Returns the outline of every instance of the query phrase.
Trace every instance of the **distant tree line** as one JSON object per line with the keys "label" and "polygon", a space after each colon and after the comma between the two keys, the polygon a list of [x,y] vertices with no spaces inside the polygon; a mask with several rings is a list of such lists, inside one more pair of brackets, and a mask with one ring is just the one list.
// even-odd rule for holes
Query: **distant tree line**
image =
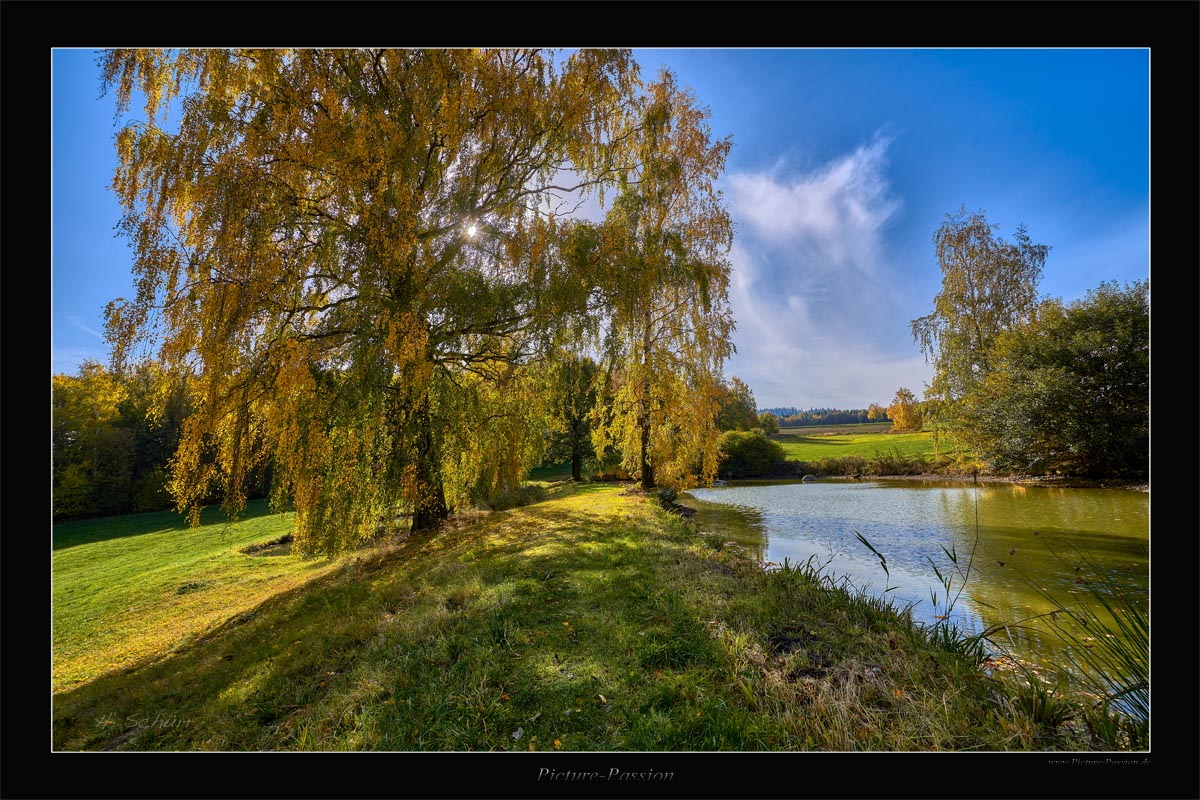
{"label": "distant tree line", "polygon": [[[85,361],[74,375],[60,374],[52,376],[52,444],[53,518],[68,519],[168,509],[174,504],[167,488],[170,467],[185,424],[195,405],[186,383],[171,378],[154,362],[144,362],[121,372],[113,372],[94,361]],[[247,491],[251,497],[264,497],[269,481],[269,467],[265,461],[247,475]]]}
{"label": "distant tree line", "polygon": [[812,409],[808,411],[799,411],[788,409],[791,413],[781,414],[778,409],[771,409],[778,416],[780,427],[795,427],[865,423],[870,422],[886,422],[890,419],[885,408],[873,403],[866,409]]}

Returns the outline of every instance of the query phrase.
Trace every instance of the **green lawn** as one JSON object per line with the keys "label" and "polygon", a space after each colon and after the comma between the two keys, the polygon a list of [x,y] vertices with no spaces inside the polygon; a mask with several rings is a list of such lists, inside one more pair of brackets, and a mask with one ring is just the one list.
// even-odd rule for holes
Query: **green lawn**
{"label": "green lawn", "polygon": [[328,561],[304,561],[290,553],[290,546],[275,547],[250,556],[240,548],[280,537],[289,531],[291,514],[269,514],[265,500],[250,501],[242,520],[229,526],[216,506],[203,512],[200,528],[189,529],[184,518],[174,512],[158,512],[65,523],[54,526],[52,559],[53,691],[62,691],[116,669],[123,668],[163,654],[286,589],[296,587],[333,568]]}
{"label": "green lawn", "polygon": [[[932,457],[935,451],[932,433],[926,432],[893,434],[878,432],[856,433],[845,432],[845,426],[828,426],[837,428],[839,432],[829,433],[819,428],[800,428],[786,429],[770,437],[781,444],[788,459],[800,461],[814,461],[821,458],[838,458],[846,456],[858,456],[868,458],[881,454],[888,455],[897,452],[904,457],[925,456]],[[945,453],[949,446],[944,440],[942,449]]]}
{"label": "green lawn", "polygon": [[[240,556],[237,546],[273,536],[287,528],[285,519],[257,516],[221,537],[218,525],[184,532],[163,515],[101,522],[59,531],[64,546],[55,551],[56,670],[70,649],[64,680],[91,681],[54,696],[54,749],[274,750],[279,749],[490,750],[1014,749],[1067,747],[1024,715],[999,684],[959,656],[931,644],[903,618],[873,602],[794,570],[768,571],[637,495],[626,494],[619,485],[561,485],[545,503],[458,520],[444,531],[369,550],[334,565]],[[171,647],[183,631],[204,628],[192,603],[203,597],[221,598],[202,613],[232,620],[183,647]],[[133,642],[161,657],[134,670],[98,674]],[[173,635],[149,641],[145,630],[169,623]],[[179,595],[191,583],[205,587]]]}

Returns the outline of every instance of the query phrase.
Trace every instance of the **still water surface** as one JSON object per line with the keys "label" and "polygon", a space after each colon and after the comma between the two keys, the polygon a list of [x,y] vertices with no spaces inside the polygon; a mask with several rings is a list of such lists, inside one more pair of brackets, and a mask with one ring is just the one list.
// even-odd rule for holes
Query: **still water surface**
{"label": "still water surface", "polygon": [[[913,618],[928,623],[945,613],[944,593],[930,561],[947,576],[955,570],[942,547],[955,553],[964,572],[971,562],[970,577],[950,617],[963,629],[974,632],[1043,614],[1055,607],[1046,595],[1068,606],[1094,603],[1084,583],[1091,563],[1137,600],[1147,602],[1149,589],[1149,493],[1125,489],[1074,489],[998,484],[898,481],[827,481],[805,484],[797,482],[748,483],[693,490],[698,525],[763,561],[801,563],[811,558],[826,565],[825,574],[848,577],[854,585],[895,598],[899,605],[913,604]],[[996,635],[1012,653],[1034,662],[1061,663],[1064,645],[1048,633],[1011,628]],[[857,540],[859,532],[886,558],[890,577],[885,575],[878,558]],[[965,582],[955,574],[954,591]],[[936,606],[930,596],[932,589],[938,598]]]}

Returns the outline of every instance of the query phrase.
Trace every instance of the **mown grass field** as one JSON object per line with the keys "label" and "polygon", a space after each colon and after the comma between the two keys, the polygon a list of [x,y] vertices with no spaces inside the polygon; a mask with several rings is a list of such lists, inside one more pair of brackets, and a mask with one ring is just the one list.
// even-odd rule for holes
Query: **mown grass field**
{"label": "mown grass field", "polygon": [[[882,424],[867,423],[861,426],[820,426],[784,429],[769,438],[781,443],[788,459],[807,462],[825,458],[838,458],[849,456],[869,458],[879,455],[899,454],[904,457],[932,457],[935,452],[933,434],[928,432],[890,434],[890,423]],[[945,440],[941,443],[943,452],[947,452],[948,444]]]}
{"label": "mown grass field", "polygon": [[206,509],[199,528],[189,529],[185,518],[173,512],[156,512],[59,524],[54,527],[52,560],[53,646],[52,691],[60,692],[109,672],[164,655],[279,592],[297,587],[333,569],[332,562],[300,560],[286,545],[246,555],[241,548],[278,538],[290,530],[291,514],[270,514],[265,500],[249,502],[242,521],[229,525],[217,507]]}
{"label": "mown grass field", "polygon": [[[1056,741],[1012,702],[1002,685],[957,654],[932,645],[907,621],[879,604],[795,570],[767,571],[642,497],[610,485],[563,485],[541,504],[476,516],[438,533],[364,551],[338,562],[280,563],[276,583],[236,560],[237,545],[276,535],[286,523],[270,516],[247,520],[241,532],[218,540],[144,521],[117,537],[73,528],[56,554],[56,618],[61,620],[77,686],[54,696],[54,749],[397,750],[1017,749],[1054,746]],[[116,646],[94,637],[100,630],[150,651],[145,621],[195,617],[179,585],[208,580],[223,598],[223,624],[179,647],[159,638],[158,659],[137,669],[100,674]],[[105,598],[88,616],[81,594]]]}

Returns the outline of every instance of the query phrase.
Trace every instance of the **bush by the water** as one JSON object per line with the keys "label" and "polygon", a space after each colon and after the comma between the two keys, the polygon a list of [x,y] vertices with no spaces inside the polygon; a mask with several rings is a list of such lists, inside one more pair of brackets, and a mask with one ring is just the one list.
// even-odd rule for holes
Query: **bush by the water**
{"label": "bush by the water", "polygon": [[784,450],[780,444],[765,437],[761,431],[742,432],[738,431],[728,431],[723,435],[719,446],[722,458],[718,471],[721,478],[745,478],[775,475],[783,470],[786,458]]}

